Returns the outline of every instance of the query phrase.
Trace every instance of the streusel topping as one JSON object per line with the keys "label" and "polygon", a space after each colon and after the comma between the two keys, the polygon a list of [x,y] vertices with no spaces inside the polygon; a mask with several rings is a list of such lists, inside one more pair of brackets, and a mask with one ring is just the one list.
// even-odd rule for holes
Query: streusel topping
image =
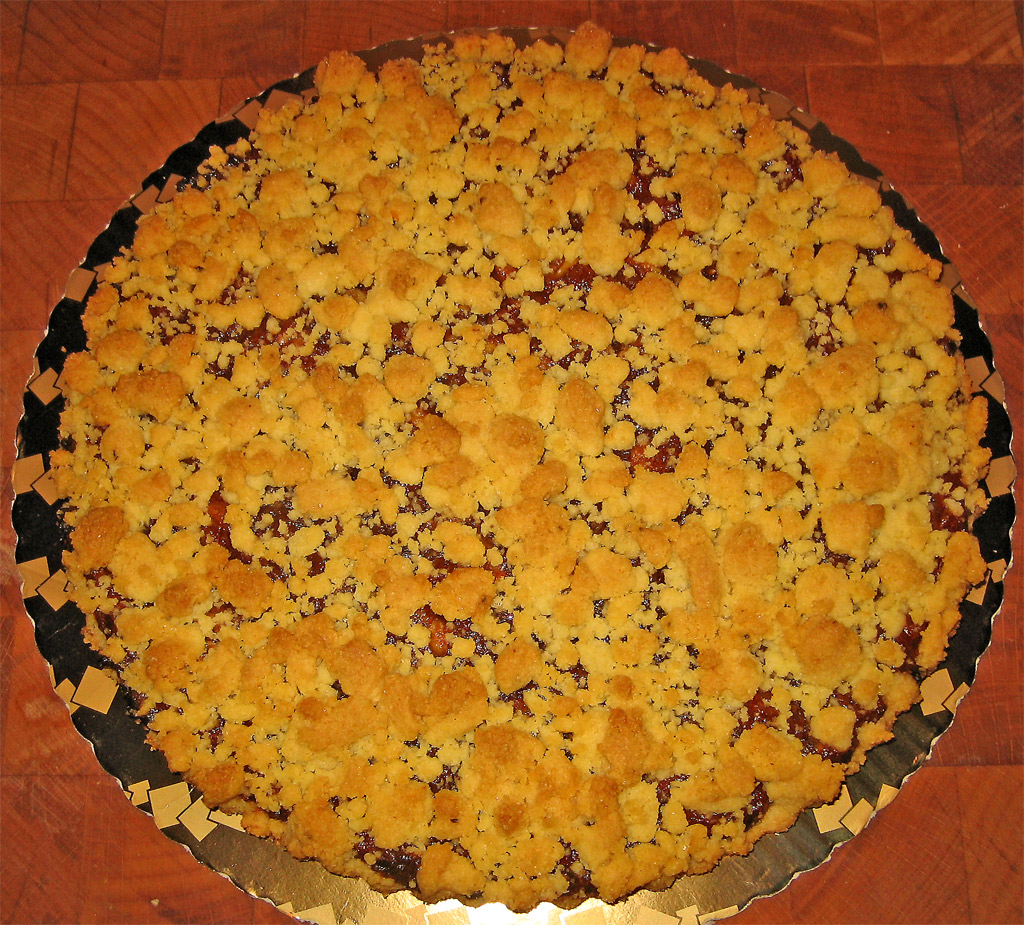
{"label": "streusel topping", "polygon": [[241,814],[247,829],[383,891],[410,888],[426,900],[500,901],[515,909],[661,887],[790,826],[803,808],[827,801],[919,696],[919,681],[941,661],[965,592],[986,570],[968,524],[983,505],[985,403],[969,400],[949,289],[873,189],[741,91],[709,85],[677,51],[613,46],[609,34],[587,23],[563,48],[541,41],[521,50],[500,34],[469,35],[370,72],[356,55],[334,53],[317,68],[314,94],[262,113],[251,138],[213,152],[194,180],[140,221],[133,246],[112,262],[84,314],[90,349],[67,357],[63,449],[52,455],[73,545],[65,559],[89,642],[116,666],[157,746],[213,805]]}

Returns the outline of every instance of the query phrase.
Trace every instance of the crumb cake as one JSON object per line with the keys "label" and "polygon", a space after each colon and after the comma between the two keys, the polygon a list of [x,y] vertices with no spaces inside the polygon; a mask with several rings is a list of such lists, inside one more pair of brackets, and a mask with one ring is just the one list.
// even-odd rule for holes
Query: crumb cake
{"label": "crumb cake", "polygon": [[316,68],[313,92],[262,113],[249,138],[212,152],[194,177],[140,220],[133,244],[107,266],[83,316],[89,348],[66,358],[61,446],[52,459],[70,540],[65,562],[88,642],[116,668],[153,743],[214,807],[239,814],[247,830],[383,892],[409,888],[423,900],[501,901],[514,910],[664,887],[791,825],[803,808],[827,802],[919,696],[920,682],[942,659],[965,593],[986,571],[969,524],[983,505],[985,403],[969,396],[948,287],[873,188],[735,88],[711,86],[678,51],[614,46],[608,33],[587,23],[563,47],[540,40],[522,49],[501,34],[465,35],[371,71],[354,54],[333,54]]}

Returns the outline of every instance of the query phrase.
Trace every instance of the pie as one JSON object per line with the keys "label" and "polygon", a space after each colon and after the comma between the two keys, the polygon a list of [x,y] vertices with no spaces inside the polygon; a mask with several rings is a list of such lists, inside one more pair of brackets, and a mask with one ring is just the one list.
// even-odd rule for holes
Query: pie
{"label": "pie", "polygon": [[426,901],[501,902],[515,910],[665,887],[790,826],[804,808],[828,802],[920,695],[920,683],[942,660],[965,594],[987,571],[970,524],[984,506],[986,403],[970,397],[949,290],[874,188],[739,90],[707,83],[678,51],[614,45],[609,33],[585,23],[564,46],[539,41],[522,48],[498,33],[462,35],[371,72],[358,56],[334,53],[317,67],[313,92],[262,112],[250,138],[212,151],[196,175],[140,220],[134,242],[106,267],[83,315],[89,347],[66,358],[61,447],[52,457],[70,543],[64,560],[89,643],[117,670],[154,745],[212,806],[240,815],[246,829],[384,893],[407,888]]}

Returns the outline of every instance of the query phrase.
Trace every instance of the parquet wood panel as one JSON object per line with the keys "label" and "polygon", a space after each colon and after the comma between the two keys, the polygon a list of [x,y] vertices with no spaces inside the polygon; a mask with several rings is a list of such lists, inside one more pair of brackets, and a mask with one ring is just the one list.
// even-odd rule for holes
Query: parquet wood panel
{"label": "parquet wood panel", "polygon": [[294,5],[283,0],[204,0],[198,3],[173,2],[168,6],[160,72],[162,78],[220,77],[247,73],[253,62],[259,62],[263,72],[269,71],[286,77],[298,69],[304,18],[295,14]]}
{"label": "parquet wood panel", "polygon": [[953,3],[939,15],[935,15],[934,4],[922,3],[917,0],[887,0],[877,4],[879,34],[883,49],[882,60],[884,64],[999,64],[1020,62],[1022,57],[1019,31],[1015,30],[1015,8],[1019,16],[1020,4],[991,0]]}
{"label": "parquet wood panel", "polygon": [[[591,0],[591,18],[613,33],[641,41],[667,46],[672,45],[684,50],[691,55],[713,61],[723,67],[733,69],[736,63],[736,5],[729,3],[702,2],[694,0]],[[462,7],[460,2],[449,6],[453,10]]]}
{"label": "parquet wood panel", "polygon": [[[799,60],[806,64],[841,66],[856,64],[876,64],[880,59],[880,45],[874,4],[869,0],[791,0],[781,2],[736,4],[736,34],[738,66],[742,70],[753,64],[778,61],[780,47],[786,47],[786,57]],[[823,21],[830,23],[827,29],[820,28]]]}
{"label": "parquet wood panel", "polygon": [[92,82],[81,84],[68,168],[66,194],[69,199],[81,200],[114,197],[124,200],[139,189],[145,176],[161,166],[172,150],[189,140],[204,125],[219,116],[220,80],[215,78]]}
{"label": "parquet wood panel", "polygon": [[834,133],[854,143],[865,160],[881,168],[897,188],[909,181],[944,184],[961,182],[963,175],[962,157],[957,132],[957,122],[944,70],[936,66],[896,66],[881,68],[858,64],[846,67],[812,66],[808,68],[809,108],[813,114],[824,121]]}
{"label": "parquet wood panel", "polygon": [[60,200],[64,197],[73,124],[79,88],[76,83],[49,83],[43,84],[5,85],[0,90],[4,129],[0,141],[0,155],[5,169],[0,172],[0,196],[4,202]]}
{"label": "parquet wood panel", "polygon": [[25,25],[28,9],[28,0],[1,0],[0,5],[0,77],[5,82],[16,78],[20,63],[21,53],[25,31]]}
{"label": "parquet wood panel", "polygon": [[18,71],[18,80],[23,83],[51,83],[56,80],[90,80],[145,79],[158,77],[166,7],[162,0],[125,0],[118,2],[107,0],[84,0],[73,3],[34,3],[29,5]]}
{"label": "parquet wood panel", "polygon": [[[332,47],[356,49],[417,34],[471,26],[572,25],[589,16],[617,33],[706,57],[789,96],[857,146],[910,199],[957,265],[990,333],[1016,431],[1015,450],[1021,460],[1024,280],[1021,3],[1000,1],[840,0],[790,2],[671,0],[438,0],[250,2],[246,0],[74,0],[62,3],[0,1],[0,400],[1,477],[0,520],[0,922],[81,922],[282,923],[290,919],[202,867],[129,804],[72,727],[64,704],[54,693],[21,604],[10,521],[13,439],[32,352],[71,271],[114,211],[144,177],[205,123],[276,80],[312,65]],[[1024,617],[1018,564],[976,682],[934,755],[888,808],[829,862],[737,915],[736,922],[1022,922],[1022,805]],[[1020,560],[1024,530],[1018,529],[1014,552]]]}

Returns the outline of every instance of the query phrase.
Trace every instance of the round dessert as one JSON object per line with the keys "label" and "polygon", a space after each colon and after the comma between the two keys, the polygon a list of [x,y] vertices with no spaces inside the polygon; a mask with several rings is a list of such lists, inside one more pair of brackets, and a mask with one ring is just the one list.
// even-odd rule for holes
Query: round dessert
{"label": "round dessert", "polygon": [[251,138],[213,152],[194,178],[140,221],[133,245],[108,265],[84,315],[89,348],[66,359],[62,446],[51,458],[71,537],[65,563],[88,642],[116,667],[154,744],[212,805],[240,815],[247,830],[379,890],[527,908],[664,887],[793,824],[802,809],[828,801],[920,695],[920,682],[942,659],[965,593],[986,571],[969,524],[983,506],[985,402],[970,399],[948,288],[872,187],[738,89],[712,87],[676,51],[614,46],[608,33],[587,23],[563,47],[541,41],[521,49],[500,34],[464,35],[371,73],[356,55],[333,54],[317,68],[313,93],[261,114]]}

